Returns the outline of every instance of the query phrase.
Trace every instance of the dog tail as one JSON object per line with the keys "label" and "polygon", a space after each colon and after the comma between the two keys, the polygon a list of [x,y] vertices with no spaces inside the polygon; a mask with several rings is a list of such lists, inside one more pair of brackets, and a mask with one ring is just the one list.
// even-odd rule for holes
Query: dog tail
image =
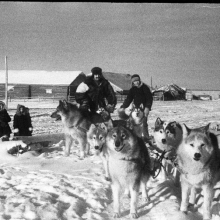
{"label": "dog tail", "polygon": [[125,113],[124,109],[118,109],[118,114],[119,118],[123,120],[126,120],[130,117]]}

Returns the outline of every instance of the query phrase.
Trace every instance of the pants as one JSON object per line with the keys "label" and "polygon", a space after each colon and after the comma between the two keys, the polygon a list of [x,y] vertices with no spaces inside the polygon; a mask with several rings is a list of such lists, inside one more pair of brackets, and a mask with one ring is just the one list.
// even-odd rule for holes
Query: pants
{"label": "pants", "polygon": [[148,116],[150,111],[149,108],[146,107],[144,110],[144,114],[145,116],[143,122],[143,131],[144,139],[148,140],[149,138],[148,125],[147,120],[148,122]]}

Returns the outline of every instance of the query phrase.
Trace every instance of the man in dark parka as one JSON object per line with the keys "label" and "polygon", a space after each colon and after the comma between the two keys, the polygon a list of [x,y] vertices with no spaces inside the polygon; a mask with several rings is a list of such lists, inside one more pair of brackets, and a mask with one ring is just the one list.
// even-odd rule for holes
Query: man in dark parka
{"label": "man in dark parka", "polygon": [[148,116],[152,106],[153,100],[153,96],[149,87],[141,81],[140,76],[137,74],[135,74],[131,76],[131,80],[132,86],[126,98],[120,108],[121,108],[122,111],[126,108],[133,102],[133,104],[136,106],[140,106],[142,103],[144,107],[144,111],[145,117],[143,123],[144,129],[145,129],[144,133],[144,137],[147,141],[149,138],[148,125],[147,120],[148,122]]}
{"label": "man in dark parka", "polygon": [[0,102],[0,137],[6,136],[4,137],[9,138],[11,133],[11,129],[8,123],[12,120],[11,119],[6,109],[5,103],[1,101]]}
{"label": "man in dark parka", "polygon": [[98,67],[94,67],[91,71],[92,72],[92,76],[87,77],[85,81],[80,84],[77,88],[75,96],[76,100],[76,102],[80,104],[80,109],[91,111],[89,112],[94,113],[101,108],[105,109],[108,113],[113,113],[113,112],[117,103],[117,101],[115,93],[111,85],[108,80],[105,79],[102,73],[102,69]]}

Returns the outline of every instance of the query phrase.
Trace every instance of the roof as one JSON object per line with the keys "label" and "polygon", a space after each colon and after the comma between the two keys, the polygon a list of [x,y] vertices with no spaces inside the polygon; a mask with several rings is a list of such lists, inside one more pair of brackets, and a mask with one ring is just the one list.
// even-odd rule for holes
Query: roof
{"label": "roof", "polygon": [[104,77],[112,83],[112,84],[117,85],[117,87],[121,88],[123,90],[129,90],[131,87],[131,75],[129,74],[117,73],[107,72],[103,72]]}
{"label": "roof", "polygon": [[[103,72],[103,76],[110,82],[114,89],[116,91],[129,90],[131,87],[131,75],[129,74],[117,73],[107,72]],[[93,73],[90,73],[86,75],[90,75]]]}
{"label": "roof", "polygon": [[[52,71],[32,70],[8,70],[8,84],[25,84],[32,85],[36,84],[45,85],[68,85],[83,71]],[[5,70],[0,70],[0,84],[4,84],[5,82],[6,77]]]}
{"label": "roof", "polygon": [[162,93],[166,94],[170,94],[169,99],[172,97],[178,99],[184,99],[185,97],[185,93],[184,89],[183,89],[175,84],[168,84],[170,85],[166,85],[159,88],[153,91],[153,94],[164,92]]}
{"label": "roof", "polygon": [[174,91],[177,91],[181,93],[184,93],[185,92],[184,89],[183,89],[175,84],[168,84],[170,85],[166,85],[161,87],[154,90],[154,92],[164,91],[165,92],[172,91],[170,92]]}

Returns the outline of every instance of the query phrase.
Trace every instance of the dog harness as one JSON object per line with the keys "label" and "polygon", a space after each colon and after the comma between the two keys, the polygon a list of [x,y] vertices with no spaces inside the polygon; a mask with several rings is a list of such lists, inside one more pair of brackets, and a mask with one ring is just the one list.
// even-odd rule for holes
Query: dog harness
{"label": "dog harness", "polygon": [[90,130],[79,125],[82,121],[83,120],[85,119],[83,118],[81,118],[77,123],[76,125],[69,126],[69,128],[76,128],[77,130],[81,130],[82,132],[87,133],[88,130]]}

